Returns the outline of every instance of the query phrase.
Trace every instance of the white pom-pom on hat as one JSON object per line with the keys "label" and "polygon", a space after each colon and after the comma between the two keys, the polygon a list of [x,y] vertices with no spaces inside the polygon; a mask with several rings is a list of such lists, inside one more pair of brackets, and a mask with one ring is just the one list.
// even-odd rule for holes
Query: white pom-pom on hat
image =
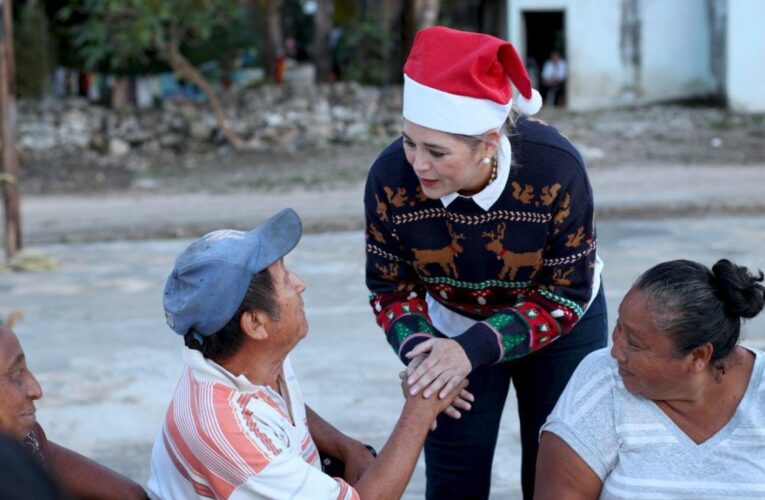
{"label": "white pom-pom on hat", "polygon": [[513,108],[526,115],[534,115],[542,109],[543,101],[541,95],[536,89],[531,89],[531,98],[526,98],[520,94],[514,97],[513,102]]}

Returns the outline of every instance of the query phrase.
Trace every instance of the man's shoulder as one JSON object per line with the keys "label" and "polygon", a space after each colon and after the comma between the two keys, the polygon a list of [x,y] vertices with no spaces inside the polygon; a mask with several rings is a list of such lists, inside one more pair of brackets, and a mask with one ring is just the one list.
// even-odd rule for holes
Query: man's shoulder
{"label": "man's shoulder", "polygon": [[226,449],[231,451],[231,460],[239,464],[248,463],[262,468],[275,459],[286,447],[288,429],[291,423],[286,407],[273,392],[255,386],[252,391],[240,389],[233,384],[211,379],[199,378],[193,370],[187,369],[183,375],[166,414],[164,430],[165,436],[178,449],[185,460],[193,462],[195,454],[187,455],[179,443],[195,443],[203,450]]}

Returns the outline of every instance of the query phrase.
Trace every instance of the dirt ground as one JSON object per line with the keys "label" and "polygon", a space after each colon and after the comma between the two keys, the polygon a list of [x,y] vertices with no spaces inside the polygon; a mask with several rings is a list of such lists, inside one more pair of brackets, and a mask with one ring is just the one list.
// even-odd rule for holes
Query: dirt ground
{"label": "dirt ground", "polygon": [[[336,145],[320,150],[259,153],[222,148],[204,153],[176,154],[167,151],[148,154],[132,153],[121,159],[108,158],[89,153],[56,152],[36,157],[22,155],[22,192],[28,194],[99,193],[117,192],[220,193],[236,191],[319,189],[349,185],[363,179],[369,166],[388,139],[382,138],[365,145]],[[682,105],[658,106],[584,113],[576,113],[555,109],[544,109],[539,118],[555,126],[579,148],[589,168],[630,165],[689,164],[747,165],[765,162],[765,115],[736,115],[717,107]]]}

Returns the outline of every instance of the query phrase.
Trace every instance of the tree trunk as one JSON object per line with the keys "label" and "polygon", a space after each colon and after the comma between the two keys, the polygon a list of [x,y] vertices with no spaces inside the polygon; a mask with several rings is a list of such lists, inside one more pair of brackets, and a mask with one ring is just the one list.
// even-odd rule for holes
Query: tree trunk
{"label": "tree trunk", "polygon": [[440,0],[415,0],[416,10],[416,17],[415,15],[417,31],[434,26],[438,18],[440,7]]}
{"label": "tree trunk", "polygon": [[131,103],[130,92],[130,83],[128,77],[117,77],[112,88],[111,99],[111,105],[113,109],[118,110],[124,109]]}
{"label": "tree trunk", "polygon": [[332,81],[337,75],[333,74],[332,61],[331,32],[333,28],[332,10],[333,5],[331,0],[317,0],[317,9],[314,15],[314,33],[311,54],[316,71],[315,76],[316,83],[324,83]]}
{"label": "tree trunk", "polygon": [[202,75],[180,52],[176,43],[170,43],[165,52],[168,62],[176,75],[181,78],[189,81],[201,89],[208,98],[214,114],[222,132],[231,145],[238,149],[243,148],[243,141],[230,127],[226,118],[220,102],[212,87],[209,83]]}
{"label": "tree trunk", "polygon": [[387,79],[387,83],[401,83],[403,79],[401,70],[405,61],[404,57],[408,52],[404,38],[405,34],[404,19],[405,6],[403,0],[381,0],[380,7],[380,17],[381,29],[391,34],[393,42],[389,46],[386,56],[386,65],[389,69]]}
{"label": "tree trunk", "polygon": [[481,0],[480,6],[481,16],[480,32],[492,35],[505,40],[508,36],[507,25],[507,2],[503,0]]}
{"label": "tree trunk", "polygon": [[2,139],[2,172],[0,176],[4,198],[5,230],[4,234],[6,255],[9,260],[22,248],[22,237],[19,194],[17,181],[18,177],[18,160],[16,146],[16,113],[15,90],[15,67],[13,41],[12,6],[10,1],[4,0],[2,7],[2,32],[0,32],[0,135]]}
{"label": "tree trunk", "polygon": [[262,20],[263,29],[265,33],[264,44],[264,63],[267,80],[277,83],[281,81],[281,75],[284,55],[283,38],[281,26],[281,17],[280,13],[283,0],[250,0],[257,8]]}
{"label": "tree trunk", "polygon": [[415,36],[418,30],[418,15],[419,0],[404,0],[404,6],[402,14],[401,58],[401,68],[407,59],[414,41]]}
{"label": "tree trunk", "polygon": [[417,32],[423,29],[434,26],[437,20],[440,8],[440,0],[406,0],[406,6],[404,16],[404,49],[405,56],[407,58]]}

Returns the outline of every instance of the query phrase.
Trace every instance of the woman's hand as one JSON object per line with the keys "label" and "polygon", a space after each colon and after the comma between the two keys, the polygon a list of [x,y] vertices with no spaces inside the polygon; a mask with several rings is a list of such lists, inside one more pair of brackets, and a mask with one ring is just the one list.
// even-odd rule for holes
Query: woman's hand
{"label": "woman's hand", "polygon": [[[434,338],[421,343],[409,352],[406,357],[413,360],[407,368],[408,377],[407,383],[410,387],[410,394],[415,395],[424,389],[423,397],[427,398],[437,393],[439,398],[443,399],[471,372],[472,366],[462,347],[455,341],[451,339],[438,339]],[[415,366],[410,370],[416,359],[426,354],[428,355],[423,359],[418,360]]]}

